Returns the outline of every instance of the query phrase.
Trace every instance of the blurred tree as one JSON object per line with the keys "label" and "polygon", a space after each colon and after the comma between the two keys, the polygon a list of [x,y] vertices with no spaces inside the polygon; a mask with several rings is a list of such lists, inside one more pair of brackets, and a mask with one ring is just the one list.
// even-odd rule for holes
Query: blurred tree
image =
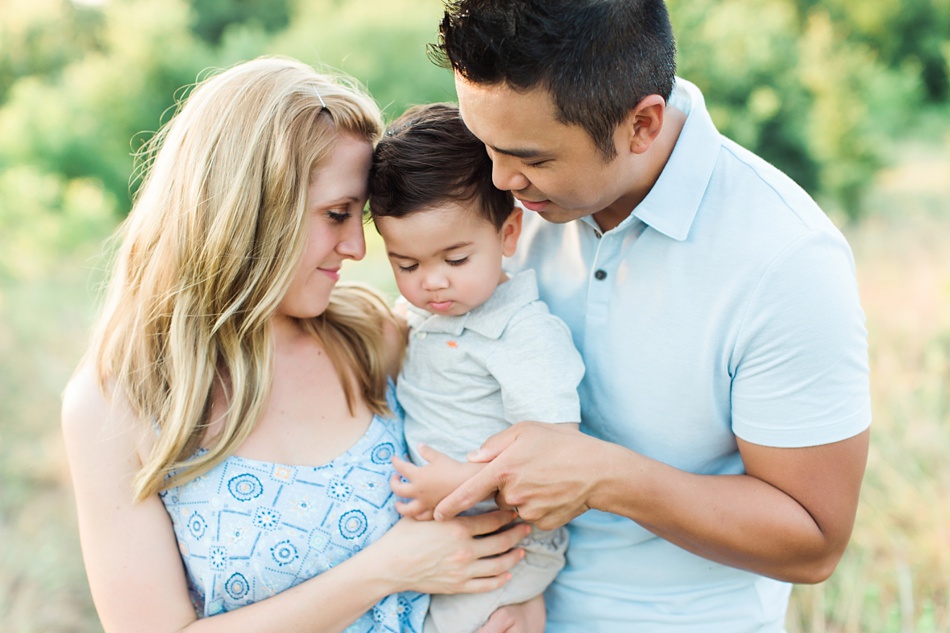
{"label": "blurred tree", "polygon": [[0,14],[0,104],[4,101],[13,83],[19,78],[33,75],[46,76],[55,74],[68,64],[81,57],[85,52],[98,49],[103,16],[99,11],[65,0],[2,0]]}
{"label": "blurred tree", "polygon": [[364,83],[383,108],[388,118],[396,118],[409,104],[414,104],[455,99],[454,81],[451,73],[432,64],[426,57],[426,45],[435,40],[443,10],[442,0],[362,0],[358,2],[343,2],[339,0],[313,0],[300,3],[292,24],[286,33],[279,35],[272,44],[276,49],[314,64],[325,64],[353,75]]}
{"label": "blurred tree", "polygon": [[[724,0],[714,3],[679,0],[668,0],[679,46],[679,73],[702,87],[711,113],[721,131],[780,167],[813,195],[823,200],[826,207],[852,221],[859,218],[863,210],[863,194],[879,167],[887,161],[885,136],[912,119],[914,104],[920,100],[916,75],[898,72],[883,65],[871,46],[848,39],[848,31],[834,22],[826,9],[816,6],[803,20],[800,5],[790,0]],[[881,125],[886,119],[893,127]]]}
{"label": "blurred tree", "polygon": [[69,180],[58,174],[45,173],[33,167],[24,166],[10,169],[0,173],[0,239],[0,281],[14,280],[28,282],[49,278],[61,261],[80,261],[94,257],[98,253],[101,236],[108,233],[115,222],[116,201],[97,180],[85,178]]}
{"label": "blurred tree", "polygon": [[950,96],[947,44],[950,40],[950,0],[847,0],[796,0],[803,22],[812,11],[819,8],[827,12],[837,31],[846,32],[849,40],[865,45],[878,54],[882,63],[894,70],[913,74],[920,79],[930,102],[945,102]]}
{"label": "blurred tree", "polygon": [[157,116],[170,106],[174,91],[183,84],[192,82],[209,54],[190,36],[187,7],[179,0],[173,0],[159,4],[145,0],[106,3],[101,9],[103,22],[100,50],[86,52],[57,74],[25,78],[15,84],[5,105],[0,111],[0,165],[32,165],[45,172],[69,178],[92,177],[100,179],[117,200],[127,200],[131,158],[130,139],[139,131],[157,128]]}
{"label": "blurred tree", "polygon": [[[80,5],[68,0],[0,0],[0,100],[0,160],[0,170],[22,165],[67,179],[86,178],[100,180],[121,214],[128,210],[132,153],[172,113],[175,102],[207,67],[227,67],[262,54],[287,54],[313,64],[338,68],[361,79],[392,119],[410,104],[455,99],[452,74],[429,63],[424,45],[435,40],[442,0],[275,0],[120,0]],[[782,168],[807,189],[853,219],[861,215],[861,195],[876,169],[887,160],[887,141],[911,121],[919,101],[925,58],[944,60],[932,76],[946,75],[950,42],[939,26],[950,21],[950,0],[882,0],[874,3],[846,0],[668,0],[679,45],[679,72],[702,87],[714,119],[723,132]],[[885,45],[888,25],[900,27],[899,41]],[[933,98],[937,80],[924,85]]]}
{"label": "blurred tree", "polygon": [[213,44],[219,44],[226,30],[231,26],[252,23],[271,33],[286,28],[290,20],[290,0],[190,0],[195,16],[192,26],[194,33],[207,42]]}
{"label": "blurred tree", "polygon": [[169,116],[184,86],[192,85],[203,69],[257,56],[263,48],[265,40],[246,29],[224,37],[220,52],[194,36],[190,28],[194,16],[185,0],[116,0],[99,7],[101,24],[98,49],[86,51],[56,74],[23,78],[15,84],[0,112],[0,166],[31,165],[44,172],[71,178],[94,178],[103,182],[107,191],[120,203],[115,208],[123,215],[129,208],[132,155],[146,138]]}

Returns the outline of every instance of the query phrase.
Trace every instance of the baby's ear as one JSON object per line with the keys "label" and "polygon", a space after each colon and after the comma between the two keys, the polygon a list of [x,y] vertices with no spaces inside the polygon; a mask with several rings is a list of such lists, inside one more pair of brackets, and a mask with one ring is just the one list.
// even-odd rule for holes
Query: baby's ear
{"label": "baby's ear", "polygon": [[501,228],[501,232],[503,249],[503,254],[506,258],[515,254],[522,227],[523,211],[520,207],[514,206],[512,211]]}

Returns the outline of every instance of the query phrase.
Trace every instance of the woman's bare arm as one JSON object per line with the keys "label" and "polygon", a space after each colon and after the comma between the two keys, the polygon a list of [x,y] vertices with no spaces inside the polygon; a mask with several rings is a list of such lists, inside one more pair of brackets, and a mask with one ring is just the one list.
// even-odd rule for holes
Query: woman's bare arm
{"label": "woman's bare arm", "polygon": [[171,522],[158,495],[135,504],[132,499],[132,480],[140,465],[138,454],[147,428],[120,399],[103,397],[92,370],[84,369],[70,382],[64,398],[62,423],[76,496],[83,554],[93,598],[104,629],[109,632],[228,631],[341,631],[386,595],[407,590],[426,592],[459,592],[492,590],[504,584],[509,569],[520,560],[521,550],[512,549],[527,531],[521,525],[489,537],[475,538],[498,530],[511,521],[513,514],[505,512],[466,518],[447,526],[403,519],[381,539],[343,563],[277,596],[223,615],[198,620],[188,595],[186,578]]}

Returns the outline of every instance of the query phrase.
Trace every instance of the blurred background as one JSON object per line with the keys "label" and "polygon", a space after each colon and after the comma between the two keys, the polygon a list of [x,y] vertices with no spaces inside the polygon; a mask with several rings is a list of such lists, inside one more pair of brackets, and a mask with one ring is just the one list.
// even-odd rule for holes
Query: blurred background
{"label": "blurred background", "polygon": [[[206,68],[223,67],[264,54],[282,54],[344,70],[364,82],[392,120],[409,104],[454,99],[451,74],[426,60],[425,44],[434,40],[442,4],[435,0],[0,0],[0,632],[100,632],[84,576],[67,467],[59,431],[60,392],[84,349],[105,269],[104,240],[128,211],[133,190],[131,153],[171,114],[176,99]],[[820,201],[853,245],[869,331],[875,418],[869,463],[852,544],[835,575],[822,585],[795,588],[788,620],[788,632],[950,632],[950,247],[950,0],[669,0],[679,50],[679,73],[701,86],[719,129],[787,171]],[[370,256],[346,272],[392,292],[390,273],[370,227]]]}

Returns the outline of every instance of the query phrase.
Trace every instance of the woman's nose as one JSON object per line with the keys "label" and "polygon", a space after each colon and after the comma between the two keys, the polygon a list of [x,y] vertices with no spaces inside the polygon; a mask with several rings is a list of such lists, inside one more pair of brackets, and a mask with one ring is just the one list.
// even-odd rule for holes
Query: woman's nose
{"label": "woman's nose", "polygon": [[337,245],[337,251],[341,256],[355,260],[360,260],[365,256],[366,250],[366,246],[362,223],[356,217],[355,221],[347,222],[343,228],[343,232],[340,240]]}

